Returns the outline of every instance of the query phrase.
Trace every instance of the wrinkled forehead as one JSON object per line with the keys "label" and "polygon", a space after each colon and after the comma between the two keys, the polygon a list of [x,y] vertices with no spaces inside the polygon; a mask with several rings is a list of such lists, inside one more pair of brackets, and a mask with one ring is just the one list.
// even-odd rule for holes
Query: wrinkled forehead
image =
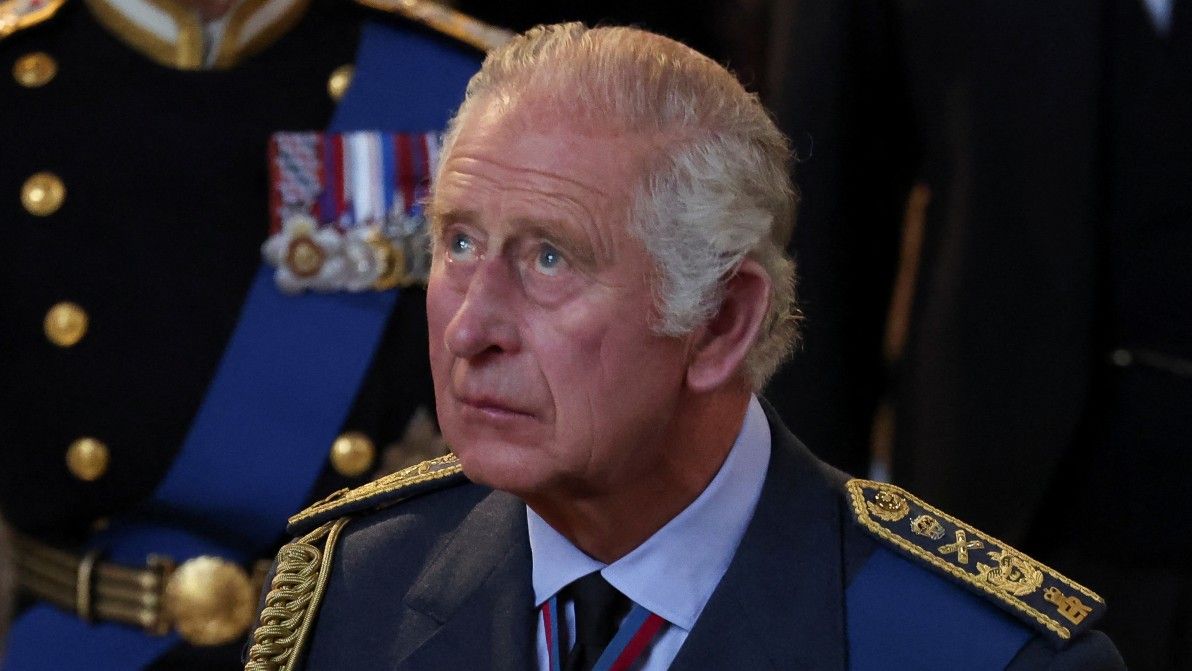
{"label": "wrinkled forehead", "polygon": [[[647,179],[660,147],[653,137],[626,130],[612,123],[591,123],[579,120],[553,107],[537,106],[523,102],[517,105],[485,104],[474,106],[460,117],[439,161],[440,169],[439,182],[455,167],[479,156],[497,160],[507,167],[529,171],[542,171],[563,176],[587,189],[616,198],[625,208],[629,207],[638,187]],[[432,210],[441,190],[438,184],[432,193]]]}

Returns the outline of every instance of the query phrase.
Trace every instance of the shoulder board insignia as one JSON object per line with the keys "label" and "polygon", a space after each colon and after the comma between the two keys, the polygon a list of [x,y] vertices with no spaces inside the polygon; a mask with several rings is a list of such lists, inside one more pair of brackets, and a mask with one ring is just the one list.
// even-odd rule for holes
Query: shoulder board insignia
{"label": "shoulder board insignia", "polygon": [[851,479],[846,486],[856,520],[870,533],[914,560],[950,577],[976,592],[989,597],[1005,609],[1026,620],[1059,643],[1090,628],[1104,613],[1105,603],[1099,595],[998,540],[933,507],[896,486],[868,480]]}
{"label": "shoulder board insignia", "polygon": [[450,485],[466,481],[455,454],[448,454],[398,471],[356,488],[339,490],[327,498],[312,505],[288,520],[288,531],[293,535],[302,534],[331,520],[385,504],[393,503]]}
{"label": "shoulder board insignia", "polygon": [[65,4],[66,0],[5,0],[0,2],[0,40],[16,32],[43,22],[49,19]]}
{"label": "shoulder board insignia", "polygon": [[513,37],[513,32],[484,22],[432,0],[356,0],[358,3],[377,10],[400,15],[467,44],[481,51],[488,51],[499,47]]}

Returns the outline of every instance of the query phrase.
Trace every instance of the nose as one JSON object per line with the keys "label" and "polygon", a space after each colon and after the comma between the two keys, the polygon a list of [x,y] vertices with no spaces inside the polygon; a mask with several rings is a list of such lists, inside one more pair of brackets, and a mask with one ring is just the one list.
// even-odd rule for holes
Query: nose
{"label": "nose", "polygon": [[482,260],[471,276],[463,301],[447,325],[444,335],[447,347],[458,358],[469,359],[488,353],[518,351],[520,344],[517,322],[519,300],[516,274],[499,254],[493,257]]}

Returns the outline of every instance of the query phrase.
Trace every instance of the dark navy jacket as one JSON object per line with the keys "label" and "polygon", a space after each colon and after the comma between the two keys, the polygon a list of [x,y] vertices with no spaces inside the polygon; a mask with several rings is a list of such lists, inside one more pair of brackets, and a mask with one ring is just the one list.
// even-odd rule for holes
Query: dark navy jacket
{"label": "dark navy jacket", "polygon": [[[771,411],[772,456],[759,505],[731,565],[671,667],[677,670],[711,669],[982,668],[1095,670],[1125,668],[1112,644],[1100,632],[1072,629],[1072,640],[1063,643],[1029,618],[1015,618],[993,598],[983,598],[950,580],[925,562],[910,559],[864,529],[854,516],[845,476],[820,462],[774,418]],[[309,614],[310,633],[300,652],[306,669],[535,669],[536,618],[524,503],[511,495],[466,482],[451,456],[324,504],[292,518],[291,531],[300,534],[350,516],[337,542],[323,549],[331,558],[322,571],[329,579],[320,604]],[[890,581],[913,590],[906,604],[878,603],[882,590],[855,592],[860,576],[872,584]]]}

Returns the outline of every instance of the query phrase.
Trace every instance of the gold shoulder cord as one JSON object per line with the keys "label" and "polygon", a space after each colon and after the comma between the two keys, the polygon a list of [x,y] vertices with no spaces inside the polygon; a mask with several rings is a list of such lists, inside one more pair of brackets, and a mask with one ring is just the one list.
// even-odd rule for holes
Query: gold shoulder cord
{"label": "gold shoulder cord", "polygon": [[[276,570],[249,653],[245,671],[293,671],[300,659],[329,579],[331,563],[339,534],[350,518],[344,517],[324,524],[308,534],[285,545],[279,550]],[[316,545],[320,540],[324,540],[322,552]]]}
{"label": "gold shoulder cord", "polygon": [[361,4],[379,10],[400,15],[443,33],[483,51],[492,50],[502,45],[514,36],[512,32],[489,24],[431,0],[356,0]]}

